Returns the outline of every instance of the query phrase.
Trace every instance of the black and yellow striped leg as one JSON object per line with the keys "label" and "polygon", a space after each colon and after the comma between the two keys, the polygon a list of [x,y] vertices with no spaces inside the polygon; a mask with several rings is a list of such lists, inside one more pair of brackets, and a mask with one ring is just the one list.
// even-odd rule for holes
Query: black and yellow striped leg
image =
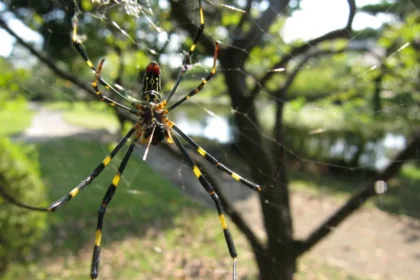
{"label": "black and yellow striped leg", "polygon": [[194,148],[198,154],[202,156],[209,162],[220,170],[230,175],[232,178],[248,187],[253,190],[256,191],[261,191],[262,189],[259,185],[252,182],[244,178],[238,174],[234,172],[221,163],[215,158],[210,154],[208,153],[187,135],[173,123],[170,124],[172,124],[172,128]]}
{"label": "black and yellow striped leg", "polygon": [[172,97],[178,87],[183,77],[183,76],[188,69],[188,65],[190,64],[190,60],[193,53],[196,47],[196,45],[198,41],[202,35],[204,28],[204,15],[202,7],[201,0],[198,1],[199,5],[200,21],[200,25],[198,29],[196,34],[195,34],[193,42],[188,52],[189,53],[185,55],[183,62],[183,66],[182,67],[179,75],[174,86],[171,91],[168,95],[165,100],[168,102]]}
{"label": "black and yellow striped leg", "polygon": [[48,207],[38,207],[32,206],[22,203],[18,201],[8,194],[0,187],[0,196],[10,203],[23,208],[31,210],[47,212],[54,212],[60,208],[68,202],[79,193],[82,189],[91,184],[95,177],[97,177],[103,170],[111,161],[112,159],[131,136],[135,131],[136,129],[133,127],[124,137],[111,152],[93,171],[93,172],[76,187],[67,194],[53,203]]}
{"label": "black and yellow striped leg", "polygon": [[200,25],[194,38],[193,43],[190,48],[189,50],[188,57],[192,57],[191,56],[195,49],[198,41],[202,35],[204,28],[204,14],[203,12],[201,0],[198,0],[199,5],[200,21]]}
{"label": "black and yellow striped leg", "polygon": [[72,40],[74,46],[82,57],[95,75],[96,79],[92,84],[99,99],[104,102],[112,106],[116,106],[129,111],[134,114],[137,112],[105,96],[101,93],[97,87],[97,81],[102,85],[108,90],[116,94],[125,99],[131,103],[131,105],[135,105],[135,103],[132,103],[139,100],[131,100],[124,95],[119,92],[114,88],[100,76],[100,73],[104,60],[101,61],[99,66],[97,70],[89,58],[87,54],[77,36],[77,26],[74,22],[73,31],[73,35]]}
{"label": "black and yellow striped leg", "polygon": [[198,179],[201,184],[204,188],[209,194],[213,200],[216,206],[219,216],[222,227],[229,252],[233,260],[233,279],[236,280],[236,264],[237,254],[234,242],[230,232],[227,226],[223,209],[220,200],[217,195],[213,188],[197,166],[188,154],[186,150],[176,135],[172,135],[173,139],[185,159],[191,167],[193,172]]}
{"label": "black and yellow striped leg", "polygon": [[219,48],[219,44],[216,40],[215,44],[214,57],[213,66],[210,74],[204,79],[202,81],[195,89],[190,92],[185,96],[174,104],[169,107],[167,111],[170,111],[177,107],[190,98],[202,90],[203,88],[211,78],[215,75],[216,71],[216,65],[218,54]]}
{"label": "black and yellow striped leg", "polygon": [[91,272],[91,279],[97,279],[99,270],[100,254],[101,249],[100,244],[101,246],[102,233],[103,221],[106,210],[106,208],[112,199],[118,185],[120,181],[122,174],[133,151],[137,138],[134,138],[131,143],[119,167],[117,172],[112,181],[112,182],[107,191],[98,210],[98,218],[97,223],[96,236],[94,248],[92,259]]}
{"label": "black and yellow striped leg", "polygon": [[[100,76],[103,64],[105,60],[103,58],[98,65],[98,69],[95,75],[95,79],[92,83],[92,86],[98,98],[109,105],[114,107],[118,107],[128,111],[134,114],[138,112],[135,110],[127,107],[103,95],[99,89],[97,83],[102,79]],[[110,87],[104,86],[109,90],[110,90]],[[135,106],[135,103],[131,105]]]}
{"label": "black and yellow striped leg", "polygon": [[81,190],[92,183],[92,182],[103,170],[111,161],[113,158],[136,130],[134,126],[124,137],[111,152],[108,156],[106,156],[102,162],[94,169],[92,173],[68,194],[62,198],[52,204],[49,208],[52,212],[61,207],[66,203],[72,198],[76,196],[79,192]]}

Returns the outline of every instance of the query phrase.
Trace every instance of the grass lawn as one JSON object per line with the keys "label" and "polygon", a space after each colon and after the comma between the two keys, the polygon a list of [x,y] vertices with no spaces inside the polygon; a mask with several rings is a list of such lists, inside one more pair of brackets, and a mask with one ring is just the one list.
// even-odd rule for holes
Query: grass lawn
{"label": "grass lawn", "polygon": [[[100,273],[100,279],[230,279],[231,260],[228,254],[218,218],[215,210],[206,208],[190,200],[177,188],[163,178],[155,174],[148,166],[138,159],[132,159],[129,163],[117,191],[105,215]],[[94,182],[60,211],[48,215],[49,230],[33,253],[29,264],[12,264],[7,274],[3,279],[89,279],[91,257],[95,234],[97,211],[103,196],[117,168],[120,157],[116,158]],[[108,151],[105,145],[94,142],[66,138],[36,145],[39,155],[42,176],[47,187],[49,200],[53,201],[69,191],[77,184],[104,158]],[[364,279],[353,277],[341,270],[306,257],[299,265],[298,279]],[[256,279],[256,267],[246,241],[230,223],[239,253],[238,272],[239,279]]]}
{"label": "grass lawn", "polygon": [[385,195],[375,198],[374,202],[376,206],[382,210],[401,215],[406,215],[415,218],[420,219],[420,167],[413,164],[406,163],[402,168],[398,176],[389,182],[389,190]]}
{"label": "grass lawn", "polygon": [[11,100],[6,103],[1,105],[0,112],[0,119],[1,123],[0,128],[0,137],[9,136],[20,133],[30,126],[34,114],[35,113],[28,108],[28,103],[23,100]]}
{"label": "grass lawn", "polygon": [[[205,208],[190,200],[166,180],[156,174],[140,160],[133,160],[129,163],[117,192],[108,209],[105,217],[102,244],[101,279],[146,279],[158,275],[164,279],[179,279],[183,274],[194,274],[195,266],[199,265],[201,273],[214,274],[215,268],[222,274],[230,273],[230,262],[218,217],[215,210]],[[49,215],[49,232],[40,243],[31,263],[25,266],[17,264],[13,265],[4,279],[23,279],[29,276],[33,279],[88,279],[90,263],[95,234],[97,210],[115,172],[121,155],[89,186],[60,211]],[[94,142],[70,139],[63,139],[36,145],[40,158],[41,172],[48,191],[48,199],[53,201],[69,191],[83,179],[106,155],[108,147]],[[238,250],[245,251],[246,244],[244,240],[238,241]],[[251,271],[248,265],[243,258],[243,273]]]}

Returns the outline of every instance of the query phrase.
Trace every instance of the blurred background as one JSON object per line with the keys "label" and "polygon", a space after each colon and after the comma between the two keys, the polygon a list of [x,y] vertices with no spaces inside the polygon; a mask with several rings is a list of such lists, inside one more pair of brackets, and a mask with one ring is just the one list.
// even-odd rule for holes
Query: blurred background
{"label": "blurred background", "polygon": [[[169,117],[187,134],[228,167],[264,188],[261,193],[253,192],[206,162],[185,142],[191,156],[203,170],[221,198],[238,252],[238,279],[420,279],[420,87],[420,0],[352,0],[202,0],[205,28],[192,57],[190,66],[170,103],[174,103],[199,85],[212,69],[215,39],[220,42],[216,74],[200,93],[169,113]],[[5,0],[0,2],[0,188],[18,200],[34,206],[47,206],[77,186],[104,158],[133,124],[134,117],[97,100],[90,84],[94,79],[92,72],[72,45],[72,21],[77,22],[79,37],[94,65],[106,58],[101,76],[131,96],[139,98],[145,66],[156,60],[162,69],[163,95],[171,92],[200,23],[199,0],[118,0],[31,1],[27,0]],[[99,279],[231,279],[231,261],[214,204],[172,144],[152,147],[146,161],[142,160],[144,148],[138,144],[105,216]],[[94,182],[58,212],[49,214],[33,212],[19,208],[0,199],[0,279],[88,279],[96,226],[97,210],[123,155],[123,150]],[[104,94],[124,104],[125,100],[102,87]]]}

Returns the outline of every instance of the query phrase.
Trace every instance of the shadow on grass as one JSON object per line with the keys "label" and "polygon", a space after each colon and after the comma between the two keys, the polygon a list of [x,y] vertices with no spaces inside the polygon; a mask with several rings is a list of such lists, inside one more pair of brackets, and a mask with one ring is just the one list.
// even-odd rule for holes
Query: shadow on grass
{"label": "shadow on grass", "polygon": [[[145,163],[132,156],[123,175],[116,193],[107,210],[104,221],[102,244],[105,249],[109,244],[130,237],[141,237],[150,227],[162,230],[172,227],[175,219],[179,216],[183,217],[187,211],[192,216],[202,214],[206,209],[183,196],[181,192],[168,181],[155,173]],[[124,147],[113,161],[91,185],[86,188],[60,210],[54,213],[48,214],[49,231],[40,243],[40,247],[47,247],[51,249],[41,248],[37,258],[60,256],[63,250],[76,253],[87,245],[93,248],[97,218],[97,210],[125,152]],[[70,191],[98,165],[108,153],[108,147],[104,144],[72,138],[64,138],[56,140],[35,144],[39,154],[42,177],[48,191],[47,196],[51,203]]]}
{"label": "shadow on grass", "polygon": [[389,182],[389,187],[387,192],[385,195],[377,197],[374,201],[379,209],[395,214],[404,215],[419,219],[420,219],[420,168],[410,164],[406,164],[396,177]]}
{"label": "shadow on grass", "polygon": [[[420,170],[410,165],[406,165],[395,178],[391,179],[388,183],[388,189],[386,193],[371,199],[371,203],[381,210],[393,214],[409,216],[413,218],[420,219],[420,176],[415,174],[420,174]],[[293,189],[313,192],[318,195],[333,196],[345,200],[365,186],[373,178],[355,170],[354,176],[341,176],[328,173],[318,173],[306,171],[302,172],[290,171],[291,185]]]}

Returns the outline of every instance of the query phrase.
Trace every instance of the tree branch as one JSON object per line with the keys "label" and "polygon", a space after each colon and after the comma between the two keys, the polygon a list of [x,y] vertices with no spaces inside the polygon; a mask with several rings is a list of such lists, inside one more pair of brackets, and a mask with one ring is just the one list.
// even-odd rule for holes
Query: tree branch
{"label": "tree branch", "polygon": [[346,204],[345,204],[325,221],[322,225],[312,232],[306,240],[302,242],[300,248],[297,248],[297,254],[298,256],[309,250],[322,239],[326,237],[329,233],[354,212],[366,201],[373,196],[377,195],[375,188],[375,182],[379,180],[387,181],[394,177],[406,161],[414,156],[419,149],[420,141],[420,130],[414,136],[414,138],[410,144],[402,151],[398,154],[394,160],[388,165],[384,171],[379,174],[376,179],[369,183],[360,191],[348,200]]}
{"label": "tree branch", "polygon": [[[288,87],[290,87],[293,80],[298,73],[301,69],[308,61],[310,59],[316,56],[328,55],[329,54],[331,55],[340,54],[344,52],[366,52],[370,50],[366,48],[343,48],[345,49],[333,50],[326,50],[320,51],[313,53],[308,54],[294,69],[292,73],[290,73],[285,83],[281,89],[274,91],[269,92],[272,96],[276,96],[276,98],[281,98],[283,102],[288,102],[294,100],[300,96],[286,96],[283,92],[283,96],[281,92],[288,90]],[[316,96],[309,96],[304,98],[307,103],[312,102],[316,102],[325,98],[330,98],[332,94],[328,93],[324,93]]]}
{"label": "tree branch", "polygon": [[43,63],[58,76],[64,79],[69,81],[81,89],[86,91],[91,95],[96,97],[96,95],[92,88],[86,83],[76,77],[65,71],[57,67],[52,60],[45,56],[40,53],[36,50],[29,44],[26,42],[18,35],[12,30],[8,26],[4,20],[0,17],[0,27],[7,31],[8,33],[16,39],[18,43],[27,49],[30,53],[36,57]]}
{"label": "tree branch", "polygon": [[250,52],[260,40],[261,38],[268,30],[271,25],[277,17],[280,12],[287,8],[288,4],[289,4],[289,0],[270,0],[268,7],[254,23],[253,27],[250,30],[243,38],[236,40],[233,44],[234,46],[245,49],[248,52]]}
{"label": "tree branch", "polygon": [[247,3],[244,11],[246,12],[242,15],[242,16],[239,22],[232,33],[233,34],[242,34],[242,28],[246,20],[250,15],[250,11],[252,6],[252,0],[247,0]]}
{"label": "tree branch", "polygon": [[356,7],[355,0],[347,0],[349,7],[349,15],[347,23],[344,28],[335,30],[318,37],[296,47],[295,47],[286,55],[279,61],[272,66],[270,71],[267,72],[265,76],[262,77],[260,81],[256,83],[256,84],[252,90],[250,95],[252,99],[255,99],[260,90],[260,88],[265,86],[266,82],[277,72],[272,71],[272,70],[280,68],[286,68],[289,61],[297,56],[302,54],[317,45],[325,41],[341,38],[350,38],[352,33],[352,23],[355,15]]}
{"label": "tree branch", "polygon": [[339,50],[322,50],[313,52],[306,55],[298,64],[288,76],[285,82],[281,88],[275,91],[270,92],[270,94],[282,100],[282,101],[286,101],[286,93],[289,88],[292,84],[298,73],[302,70],[304,65],[311,59],[315,57],[319,57],[325,55],[340,54],[347,50],[345,49],[341,49]]}

